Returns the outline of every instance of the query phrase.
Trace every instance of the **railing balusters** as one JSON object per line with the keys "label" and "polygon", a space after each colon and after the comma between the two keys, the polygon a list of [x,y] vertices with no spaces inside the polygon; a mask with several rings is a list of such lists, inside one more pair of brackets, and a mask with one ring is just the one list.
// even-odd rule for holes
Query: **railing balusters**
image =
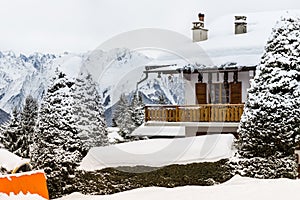
{"label": "railing balusters", "polygon": [[184,121],[189,122],[223,122],[221,121],[230,122],[238,122],[242,116],[244,105],[242,104],[200,104],[198,105],[185,105],[181,106],[175,105],[149,105],[145,106],[145,121],[157,121],[180,122]]}

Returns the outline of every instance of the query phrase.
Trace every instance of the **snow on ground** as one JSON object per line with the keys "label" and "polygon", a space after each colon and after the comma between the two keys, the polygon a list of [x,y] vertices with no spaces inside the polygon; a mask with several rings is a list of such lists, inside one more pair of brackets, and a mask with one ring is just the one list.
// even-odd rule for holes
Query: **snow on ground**
{"label": "snow on ground", "polygon": [[213,135],[209,135],[198,137],[193,137],[173,139],[156,139],[137,141],[101,147],[92,148],[82,162],[79,168],[89,171],[106,168],[106,167],[129,166],[134,166],[141,165],[157,167],[173,164],[183,164],[196,162],[213,161],[231,157],[233,154],[232,146],[234,138],[231,134],[226,135],[217,134]]}
{"label": "snow on ground", "polygon": [[20,193],[17,195],[16,195],[12,193],[9,195],[2,193],[0,193],[0,200],[44,200],[46,199],[36,194],[32,194],[28,193],[26,194]]}
{"label": "snow on ground", "polygon": [[62,200],[68,200],[70,199],[75,200],[79,199],[94,200],[131,200],[140,199],[147,200],[162,199],[183,200],[181,199],[190,200],[198,199],[213,200],[221,199],[224,200],[251,200],[256,199],[271,200],[294,199],[299,199],[300,193],[300,180],[279,179],[271,180],[255,179],[237,176],[223,184],[212,186],[188,186],[172,188],[151,187],[138,189],[110,195],[99,195],[95,196],[87,195],[83,195],[79,193],[74,193],[59,199]]}
{"label": "snow on ground", "polygon": [[12,153],[5,149],[0,149],[0,166],[6,169],[7,171],[11,171],[17,167],[21,166],[21,165],[29,162],[31,160],[27,159],[24,159]]}

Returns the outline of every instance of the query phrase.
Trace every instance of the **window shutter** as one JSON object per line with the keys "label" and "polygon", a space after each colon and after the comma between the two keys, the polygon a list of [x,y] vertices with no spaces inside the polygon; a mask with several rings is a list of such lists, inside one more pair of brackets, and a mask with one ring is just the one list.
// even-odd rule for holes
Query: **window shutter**
{"label": "window shutter", "polygon": [[230,83],[229,87],[230,91],[230,104],[241,104],[242,102],[242,89],[241,84],[243,83],[239,82],[236,82],[238,83]]}
{"label": "window shutter", "polygon": [[195,87],[196,89],[196,100],[197,100],[196,104],[206,104],[207,102],[207,84],[205,83],[196,83]]}

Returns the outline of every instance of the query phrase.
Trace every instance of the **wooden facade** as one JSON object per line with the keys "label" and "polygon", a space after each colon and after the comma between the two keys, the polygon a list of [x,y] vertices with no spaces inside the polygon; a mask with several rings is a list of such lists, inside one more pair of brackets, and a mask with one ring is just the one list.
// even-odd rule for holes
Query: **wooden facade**
{"label": "wooden facade", "polygon": [[151,105],[145,106],[145,121],[155,121],[176,122],[239,122],[243,112],[244,104],[198,104],[196,105]]}
{"label": "wooden facade", "polygon": [[[177,122],[239,122],[243,113],[246,90],[249,86],[249,81],[251,78],[249,71],[253,71],[255,75],[256,66],[242,67],[228,67],[224,68],[202,68],[197,70],[187,67],[176,71],[183,74],[184,81],[189,85],[191,82],[195,87],[186,87],[184,92],[185,92],[186,105],[149,105],[145,107],[145,122],[150,121]],[[162,69],[158,70],[146,71],[146,73],[159,73],[168,74],[170,71]]]}

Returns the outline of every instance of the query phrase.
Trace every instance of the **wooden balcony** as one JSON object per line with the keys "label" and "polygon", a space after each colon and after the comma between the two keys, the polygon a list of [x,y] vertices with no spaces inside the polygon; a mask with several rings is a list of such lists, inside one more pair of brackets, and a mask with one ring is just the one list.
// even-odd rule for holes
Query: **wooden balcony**
{"label": "wooden balcony", "polygon": [[200,104],[196,105],[149,105],[145,106],[145,121],[155,121],[176,122],[239,122],[241,118],[243,112],[244,104]]}

